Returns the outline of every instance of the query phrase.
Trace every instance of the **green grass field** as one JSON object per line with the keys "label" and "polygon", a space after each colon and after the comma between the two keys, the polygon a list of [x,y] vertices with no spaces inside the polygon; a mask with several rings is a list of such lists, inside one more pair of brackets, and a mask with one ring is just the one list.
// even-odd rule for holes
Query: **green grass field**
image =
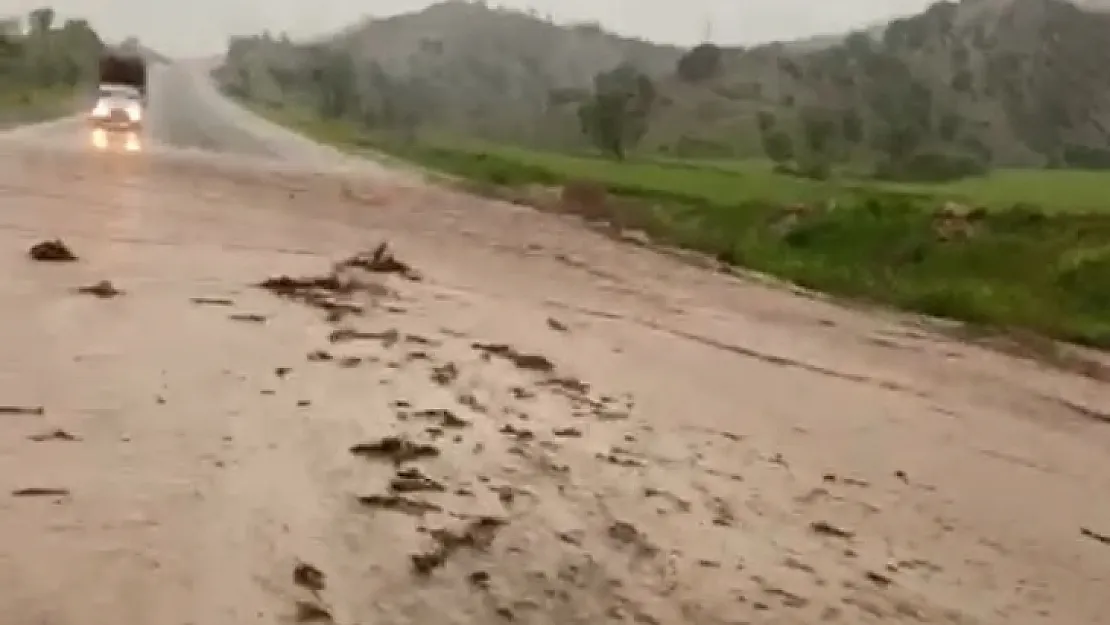
{"label": "green grass field", "polygon": [[348,124],[324,122],[303,114],[285,110],[261,109],[271,119],[299,129],[325,141],[357,150],[361,147],[381,150],[413,160],[430,168],[482,182],[507,185],[559,183],[569,180],[591,179],[625,195],[650,197],[691,198],[716,205],[732,205],[745,202],[810,203],[877,193],[949,201],[995,209],[1032,205],[1046,212],[1110,212],[1110,172],[1067,170],[996,170],[988,176],[941,184],[900,184],[846,179],[823,182],[774,173],[772,164],[765,161],[679,161],[671,159],[648,159],[619,162],[599,157],[541,152],[522,148],[471,141],[426,141],[420,145],[402,146],[354,131]]}
{"label": "green grass field", "polygon": [[[769,164],[757,162],[614,161],[596,157],[543,153],[520,148],[453,141],[424,142],[403,145],[366,135],[340,123],[328,123],[287,111],[262,110],[268,117],[320,139],[354,151],[373,150],[487,186],[518,187],[534,184],[553,186],[586,179],[604,184],[613,194],[634,200],[620,202],[618,221],[647,231],[654,239],[709,253],[722,260],[772,274],[813,289],[996,328],[1027,331],[1087,345],[1110,348],[1110,196],[1110,174],[1075,171],[1001,171],[984,178],[939,185],[874,184],[851,180],[819,182],[774,173]],[[939,210],[949,200],[984,209],[953,217]]]}
{"label": "green grass field", "polygon": [[947,183],[931,184],[881,183],[873,181],[846,181],[823,183],[802,180],[772,173],[772,164],[762,161],[705,161],[690,163],[663,161],[663,165],[719,169],[745,176],[765,175],[774,178],[776,188],[801,184],[810,188],[823,185],[825,195],[832,193],[838,186],[882,190],[954,201],[971,206],[982,206],[992,208],[1010,208],[1016,205],[1032,205],[1048,212],[1071,211],[1110,211],[1110,171],[1015,169],[998,169],[986,176]]}
{"label": "green grass field", "polygon": [[1110,172],[1063,170],[998,170],[984,177],[943,184],[880,183],[847,179],[822,182],[774,173],[772,163],[761,161],[721,163],[642,160],[622,163],[602,158],[538,152],[515,147],[443,142],[424,147],[425,158],[434,160],[447,168],[465,168],[475,175],[483,175],[471,161],[476,158],[487,162],[485,176],[525,180],[534,176],[534,182],[569,179],[592,179],[627,191],[697,197],[715,204],[733,204],[751,201],[790,202],[814,202],[878,191],[997,209],[1029,204],[1047,212],[1069,212],[1110,211]]}

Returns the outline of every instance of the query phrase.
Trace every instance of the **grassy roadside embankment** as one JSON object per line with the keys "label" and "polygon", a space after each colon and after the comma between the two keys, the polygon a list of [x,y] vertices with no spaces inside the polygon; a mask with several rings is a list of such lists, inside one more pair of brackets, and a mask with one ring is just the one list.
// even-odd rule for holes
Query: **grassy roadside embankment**
{"label": "grassy roadside embankment", "polygon": [[0,129],[65,117],[72,114],[76,111],[77,94],[73,88],[29,88],[20,86],[0,89]]}
{"label": "grassy roadside embankment", "polygon": [[[723,261],[774,275],[812,289],[1002,330],[1018,330],[1095,347],[1110,348],[1110,197],[1110,174],[1073,171],[1003,171],[984,178],[939,185],[878,184],[849,180],[819,182],[775,174],[767,164],[657,161],[614,162],[606,159],[535,152],[519,148],[447,142],[404,145],[382,141],[341,122],[326,122],[298,112],[248,105],[272,120],[352,152],[373,150],[466,180],[478,190],[525,199],[541,208],[578,212],[648,233],[655,240],[711,254]],[[570,202],[544,202],[535,187],[579,186],[585,180],[608,189],[608,200],[586,192],[594,206],[568,208]]]}

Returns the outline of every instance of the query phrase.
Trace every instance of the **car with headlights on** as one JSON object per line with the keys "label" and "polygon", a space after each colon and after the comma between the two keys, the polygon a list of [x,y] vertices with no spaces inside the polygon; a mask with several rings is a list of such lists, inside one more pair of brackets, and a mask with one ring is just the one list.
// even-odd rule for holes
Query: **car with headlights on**
{"label": "car with headlights on", "polygon": [[138,89],[130,85],[100,84],[96,101],[88,117],[90,123],[96,128],[107,130],[136,131],[141,129],[144,119],[144,110],[142,93]]}

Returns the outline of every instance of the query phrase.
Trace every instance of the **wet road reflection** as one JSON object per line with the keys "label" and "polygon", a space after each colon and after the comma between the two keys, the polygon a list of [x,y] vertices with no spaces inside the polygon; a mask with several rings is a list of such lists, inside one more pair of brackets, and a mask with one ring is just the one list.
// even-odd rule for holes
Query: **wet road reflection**
{"label": "wet road reflection", "polygon": [[138,133],[133,131],[110,131],[99,128],[94,128],[90,134],[90,140],[93,147],[99,151],[109,151],[118,150],[126,152],[138,152],[142,151],[142,142]]}

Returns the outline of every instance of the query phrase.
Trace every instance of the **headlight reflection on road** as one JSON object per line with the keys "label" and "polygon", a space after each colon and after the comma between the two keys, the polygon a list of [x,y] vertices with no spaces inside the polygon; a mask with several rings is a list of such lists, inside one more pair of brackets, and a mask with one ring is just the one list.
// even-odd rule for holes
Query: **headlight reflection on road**
{"label": "headlight reflection on road", "polygon": [[91,136],[92,145],[99,150],[105,150],[108,146],[108,139],[107,132],[102,129],[93,129]]}
{"label": "headlight reflection on road", "polygon": [[122,147],[124,151],[131,153],[140,152],[142,149],[142,144],[138,133],[134,132],[127,132],[121,135],[112,136],[104,129],[97,128],[92,131],[91,136],[91,142],[93,147],[98,150],[106,151],[111,147],[114,138],[116,145]]}

